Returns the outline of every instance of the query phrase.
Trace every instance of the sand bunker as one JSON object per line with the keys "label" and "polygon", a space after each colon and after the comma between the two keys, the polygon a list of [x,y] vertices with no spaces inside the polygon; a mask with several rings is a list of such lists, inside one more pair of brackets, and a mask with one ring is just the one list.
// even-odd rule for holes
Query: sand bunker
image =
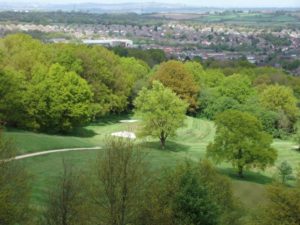
{"label": "sand bunker", "polygon": [[129,120],[120,120],[121,123],[131,123],[138,122],[138,120],[131,119]]}
{"label": "sand bunker", "polygon": [[132,139],[136,139],[136,137],[135,133],[126,131],[122,131],[118,132],[115,132],[111,134],[113,136],[127,138]]}

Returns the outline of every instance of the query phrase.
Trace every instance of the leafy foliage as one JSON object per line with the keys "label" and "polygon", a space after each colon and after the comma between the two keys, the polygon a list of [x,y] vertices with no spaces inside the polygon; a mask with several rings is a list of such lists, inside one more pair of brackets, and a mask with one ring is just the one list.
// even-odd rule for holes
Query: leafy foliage
{"label": "leafy foliage", "polygon": [[233,195],[231,184],[228,179],[217,173],[208,161],[202,161],[197,165],[191,162],[187,162],[183,164],[178,165],[175,170],[168,170],[157,182],[153,182],[148,191],[146,197],[146,201],[140,211],[140,219],[137,224],[149,225],[152,224],[173,224],[177,225],[186,224],[215,224],[232,225],[239,224],[240,215],[237,209],[238,205]]}
{"label": "leafy foliage", "polygon": [[297,106],[297,99],[295,98],[291,89],[287,87],[276,85],[272,85],[274,86],[269,86],[264,89],[260,95],[260,99],[261,105],[267,109],[277,112],[281,113],[286,116],[289,121],[292,124],[286,128],[291,129],[293,124],[295,123],[299,114],[299,110]]}
{"label": "leafy foliage", "polygon": [[240,177],[243,177],[243,172],[244,168],[257,167],[263,169],[267,167],[265,166],[271,165],[275,162],[277,155],[276,151],[271,146],[272,140],[271,136],[264,132],[261,124],[257,118],[248,113],[233,110],[229,110],[218,115],[215,122],[217,127],[216,136],[214,142],[209,144],[207,148],[207,155],[219,163],[223,161],[230,162],[234,167],[238,168],[238,173]]}
{"label": "leafy foliage", "polygon": [[4,139],[0,132],[0,206],[0,224],[15,225],[13,224],[21,223],[25,224],[28,219],[29,211],[30,213],[29,206],[30,191],[29,182],[29,177],[26,171],[23,166],[15,161],[7,161],[7,159],[14,158],[16,150],[14,146],[11,142]]}
{"label": "leafy foliage", "polygon": [[99,154],[96,165],[92,171],[93,176],[91,180],[90,196],[92,205],[97,211],[91,219],[95,221],[90,224],[104,224],[123,225],[128,224],[135,220],[138,214],[140,208],[140,204],[143,199],[149,177],[147,173],[145,154],[132,141],[121,138],[112,137],[107,139],[105,147],[104,153]]}
{"label": "leafy foliage", "polygon": [[171,136],[175,135],[178,128],[182,126],[185,118],[185,114],[187,106],[186,103],[179,99],[174,92],[171,91],[171,89],[165,87],[157,81],[153,81],[152,89],[148,90],[146,88],[142,89],[138,96],[135,100],[134,104],[136,108],[136,113],[142,120],[142,135],[149,135],[156,138],[159,138],[161,143],[162,148],[164,148],[166,139]]}
{"label": "leafy foliage", "polygon": [[30,129],[51,132],[69,132],[74,128],[96,118],[112,113],[119,113],[127,110],[137,93],[146,82],[149,71],[149,67],[141,61],[130,58],[121,58],[105,48],[98,46],[91,47],[82,45],[62,44],[44,44],[26,35],[17,34],[8,36],[0,40],[0,50],[2,54],[0,65],[1,80],[0,89],[1,98],[0,103],[0,119],[4,121],[9,125]]}
{"label": "leafy foliage", "polygon": [[176,61],[172,60],[165,63],[162,63],[154,74],[152,78],[153,80],[157,80],[161,82],[165,86],[169,88],[177,94],[181,99],[186,101],[189,105],[189,112],[195,112],[198,106],[197,103],[197,99],[199,92],[199,86],[194,79],[193,75],[188,72],[183,63]]}
{"label": "leafy foliage", "polygon": [[281,176],[281,181],[284,185],[285,184],[287,179],[292,175],[293,171],[293,170],[291,166],[287,161],[283,161],[277,168],[279,173],[280,178]]}
{"label": "leafy foliage", "polygon": [[92,94],[86,81],[81,78],[74,72],[66,72],[62,66],[56,64],[51,66],[48,73],[43,80],[38,80],[42,78],[33,76],[33,80],[37,82],[29,87],[24,99],[24,103],[26,108],[27,114],[32,120],[29,126],[33,126],[32,128],[40,130],[56,132],[66,132],[71,130],[76,126],[82,125],[89,121],[91,111],[89,107],[91,102]]}
{"label": "leafy foliage", "polygon": [[264,207],[260,208],[261,212],[258,217],[254,219],[254,224],[267,225],[271,224],[276,225],[298,225],[300,220],[300,201],[299,203],[300,196],[300,192],[299,185],[293,188],[287,187],[281,184],[275,184],[268,187],[267,191],[268,195],[268,204]]}

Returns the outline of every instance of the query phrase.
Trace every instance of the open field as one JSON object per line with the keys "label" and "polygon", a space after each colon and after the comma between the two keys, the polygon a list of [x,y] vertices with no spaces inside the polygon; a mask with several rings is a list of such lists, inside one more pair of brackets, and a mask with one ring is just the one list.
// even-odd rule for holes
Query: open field
{"label": "open field", "polygon": [[270,13],[248,12],[224,12],[226,13],[206,14],[199,14],[193,13],[189,14],[181,13],[168,13],[170,14],[159,13],[151,15],[153,18],[157,18],[173,20],[186,21],[187,23],[200,24],[207,24],[205,23],[214,24],[223,24],[244,26],[267,27],[277,27],[289,25],[296,26],[300,26],[300,21],[299,16],[295,13]]}
{"label": "open field", "polygon": [[297,17],[286,14],[279,14],[279,15],[268,13],[228,13],[226,14],[206,15],[196,18],[192,19],[191,21],[203,23],[220,23],[236,25],[251,26],[269,26],[273,27],[289,25],[293,24],[293,26],[298,26],[300,25],[300,21]]}
{"label": "open field", "polygon": [[[186,121],[186,127],[179,129],[177,137],[170,139],[167,144],[167,149],[160,150],[158,141],[150,138],[140,139],[142,145],[148,153],[149,159],[153,168],[158,169],[169,166],[173,166],[187,158],[196,161],[205,157],[206,145],[213,140],[215,131],[214,124],[210,121],[188,117]],[[73,136],[63,136],[39,134],[12,130],[5,131],[6,136],[12,138],[20,149],[20,155],[29,152],[36,152],[41,150],[77,147],[84,147],[103,146],[104,139],[113,132],[122,131],[136,131],[138,123],[119,123],[120,118],[116,117],[108,120],[104,123],[96,123],[76,132]],[[45,193],[53,181],[60,173],[62,166],[62,157],[71,162],[80,170],[84,172],[92,165],[96,157],[104,150],[93,150],[95,151],[71,152],[58,153],[31,158],[22,160],[21,163],[25,163],[34,179],[33,182],[33,192],[32,201],[33,205],[38,205],[42,203]],[[269,168],[264,172],[247,172],[245,180],[240,180],[235,176],[235,172],[230,165],[225,163],[218,166],[221,172],[232,178],[234,187],[235,193],[247,207],[252,208],[263,202],[265,197],[264,185],[272,182],[272,178],[276,171],[276,167]],[[300,153],[292,149],[294,143],[289,141],[276,140],[273,145],[278,151],[278,158],[277,163],[287,160],[295,169],[300,162]]]}

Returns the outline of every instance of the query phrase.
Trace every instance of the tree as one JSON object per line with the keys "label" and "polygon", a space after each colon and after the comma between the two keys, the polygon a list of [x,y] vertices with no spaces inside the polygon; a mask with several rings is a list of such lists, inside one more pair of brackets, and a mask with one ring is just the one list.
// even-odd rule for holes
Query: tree
{"label": "tree", "polygon": [[28,218],[29,214],[29,200],[30,196],[29,177],[24,167],[18,162],[14,160],[8,161],[6,160],[14,157],[16,153],[16,149],[12,143],[4,138],[0,132],[0,207],[0,224],[10,225],[21,224],[25,224]]}
{"label": "tree", "polygon": [[287,161],[283,161],[277,168],[279,173],[279,175],[281,178],[282,185],[283,184],[287,183],[286,182],[286,181],[293,172],[293,170],[291,166]]}
{"label": "tree", "polygon": [[297,150],[300,150],[300,123],[297,123],[296,126],[296,132],[294,136],[294,141],[296,142],[297,146]]}
{"label": "tree", "polygon": [[123,70],[128,78],[129,83],[131,90],[131,95],[129,96],[129,100],[132,105],[133,100],[137,95],[137,93],[141,90],[141,86],[145,86],[148,82],[148,75],[150,71],[150,69],[147,64],[140,60],[134,59],[136,58],[121,58],[121,63]]}
{"label": "tree", "polygon": [[245,168],[257,167],[263,169],[269,165],[272,165],[275,161],[277,157],[276,151],[271,147],[272,137],[264,131],[261,124],[257,118],[248,113],[234,110],[228,110],[218,115],[215,121],[217,128],[216,135],[213,143],[210,143],[207,148],[207,155],[218,163],[223,161],[230,162],[235,167],[237,167],[239,177],[243,177],[243,173]]}
{"label": "tree", "polygon": [[295,123],[299,114],[299,110],[297,106],[297,99],[294,97],[293,92],[289,87],[282,86],[278,85],[270,85],[265,88],[260,94],[260,101],[261,105],[267,109],[280,113],[281,112],[283,112],[293,124]]}
{"label": "tree", "polygon": [[219,91],[222,96],[225,96],[230,97],[236,100],[240,103],[245,103],[245,101],[251,97],[255,93],[253,88],[252,88],[250,79],[246,76],[244,76],[239,74],[235,74],[225,78],[221,85],[219,87]]}
{"label": "tree", "polygon": [[219,96],[216,98],[211,98],[210,101],[207,106],[204,110],[203,112],[206,117],[210,119],[214,119],[216,115],[230,109],[234,109],[238,107],[239,105],[239,103],[234,99],[230,97],[223,96]]}
{"label": "tree", "polygon": [[287,187],[281,184],[276,183],[268,187],[267,190],[268,201],[266,201],[266,205],[260,208],[259,209],[260,213],[258,215],[254,220],[254,224],[261,225],[299,225],[300,221],[300,189],[299,185],[295,187]]}
{"label": "tree", "polygon": [[25,119],[23,115],[24,113],[24,106],[22,102],[22,97],[25,91],[25,85],[26,83],[25,78],[22,74],[15,71],[6,69],[5,71],[0,71],[0,121],[5,121],[9,125],[14,125],[18,123],[23,119]]}
{"label": "tree", "polygon": [[145,189],[148,183],[147,180],[148,178],[145,155],[131,140],[127,140],[123,138],[112,137],[107,139],[104,150],[99,156],[96,165],[95,171],[92,182],[91,193],[92,198],[91,201],[93,202],[98,214],[97,223],[115,225],[122,225],[131,224],[135,219],[138,213]]}
{"label": "tree", "polygon": [[178,98],[175,93],[168,88],[164,87],[160,82],[154,81],[151,89],[147,90],[146,88],[143,88],[134,102],[136,108],[135,112],[142,120],[142,135],[149,135],[156,138],[159,138],[162,148],[165,148],[165,143],[168,137],[176,135],[176,130],[183,125],[185,117],[185,113],[187,108],[187,104]]}
{"label": "tree", "polygon": [[128,98],[131,93],[130,80],[127,73],[125,69],[123,69],[121,59],[116,55],[112,52],[105,48],[100,46],[89,46],[79,45],[75,50],[74,54],[78,60],[82,61],[82,66],[83,70],[79,75],[87,81],[90,86],[93,93],[93,109],[95,113],[95,117],[100,117],[107,114],[111,112],[118,113],[126,110],[128,102]]}
{"label": "tree", "polygon": [[74,72],[67,72],[63,67],[58,64],[55,64],[50,67],[48,74],[45,75],[37,74],[33,79],[32,85],[28,89],[28,91],[24,97],[24,103],[26,106],[27,117],[32,119],[32,124],[23,124],[27,127],[30,126],[34,129],[50,132],[67,132],[78,126],[85,124],[90,120],[92,112],[91,111],[90,106],[92,95],[91,91],[86,81],[81,78]]}
{"label": "tree", "polygon": [[175,224],[192,224],[199,225],[203,224],[210,225],[218,224],[218,218],[220,213],[218,208],[217,203],[208,189],[208,188],[201,184],[197,176],[190,171],[186,171],[185,173],[180,176],[178,186],[177,193],[174,194],[174,198],[172,201],[174,216]]}
{"label": "tree", "polygon": [[199,85],[194,79],[193,75],[185,68],[184,64],[178,61],[173,60],[160,64],[157,70],[153,75],[152,80],[157,80],[161,82],[164,86],[169,88],[177,94],[181,99],[186,101],[189,105],[188,111],[192,113],[195,112],[198,107],[197,100],[200,90]]}
{"label": "tree", "polygon": [[184,65],[186,69],[189,73],[193,75],[193,79],[197,82],[198,85],[201,85],[203,78],[204,74],[206,73],[203,68],[201,64],[194,61],[188,61],[184,63]]}
{"label": "tree", "polygon": [[204,84],[208,87],[216,87],[222,84],[223,80],[225,79],[225,75],[223,74],[221,70],[215,69],[207,69],[203,75],[203,80]]}
{"label": "tree", "polygon": [[232,225],[239,224],[239,220],[238,205],[233,195],[231,184],[229,179],[219,174],[208,161],[201,161],[197,165],[193,162],[187,161],[184,163],[180,164],[174,169],[169,168],[157,181],[152,183],[146,194],[144,203],[140,210],[140,214],[139,219],[136,224],[145,225],[150,225],[154,224],[163,225],[202,224],[213,224]]}
{"label": "tree", "polygon": [[82,187],[80,183],[80,176],[74,171],[73,167],[69,164],[63,159],[63,171],[58,180],[55,184],[55,186],[49,193],[46,205],[46,209],[43,216],[42,220],[42,224],[49,225],[68,225],[83,224],[87,224],[83,219],[81,209],[85,203],[82,197],[83,192]]}
{"label": "tree", "polygon": [[257,97],[256,96],[253,98],[251,98],[246,101],[245,104],[241,104],[233,108],[235,109],[243,112],[247,112],[253,115],[259,119],[263,126],[263,129],[274,137],[280,137],[281,132],[280,131],[278,126],[280,115],[276,112],[268,110],[261,106]]}

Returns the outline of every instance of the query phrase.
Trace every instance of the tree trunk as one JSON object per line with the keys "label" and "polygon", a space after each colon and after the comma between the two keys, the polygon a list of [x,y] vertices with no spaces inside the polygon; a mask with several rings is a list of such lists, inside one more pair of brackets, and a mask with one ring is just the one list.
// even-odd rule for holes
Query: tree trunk
{"label": "tree trunk", "polygon": [[282,175],[282,184],[286,184],[285,183],[286,178],[285,175]]}
{"label": "tree trunk", "polygon": [[238,169],[238,175],[240,178],[244,178],[243,170],[243,166],[240,166],[239,164]]}
{"label": "tree trunk", "polygon": [[166,142],[165,138],[160,138],[161,146],[162,149],[165,149],[165,140]]}
{"label": "tree trunk", "polygon": [[160,137],[161,147],[163,149],[165,149],[166,136],[164,132],[165,131],[161,131]]}
{"label": "tree trunk", "polygon": [[[243,173],[243,169],[244,165],[240,165],[239,161],[238,163],[238,175],[241,179],[242,178],[244,177]],[[238,154],[238,158],[240,161],[243,157],[243,153],[242,149],[239,149]]]}

